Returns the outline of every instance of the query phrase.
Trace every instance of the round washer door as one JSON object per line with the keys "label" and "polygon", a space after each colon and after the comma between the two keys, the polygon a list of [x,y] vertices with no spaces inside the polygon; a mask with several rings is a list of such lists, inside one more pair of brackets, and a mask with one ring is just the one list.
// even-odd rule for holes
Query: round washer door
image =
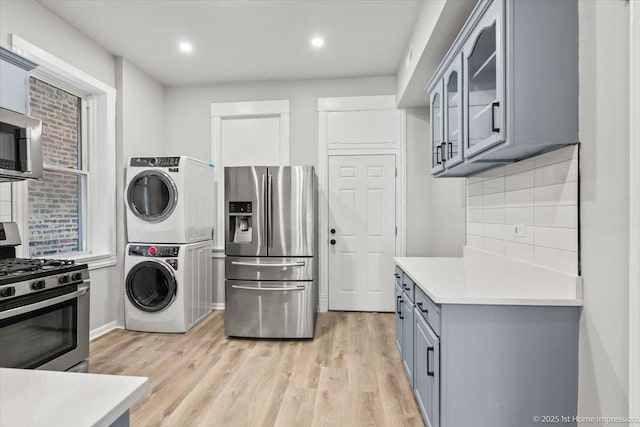
{"label": "round washer door", "polygon": [[175,275],[171,267],[163,263],[155,261],[143,261],[132,268],[127,275],[126,282],[126,291],[129,301],[137,308],[143,311],[150,312],[157,312],[163,310],[169,306],[175,298],[177,290],[177,285]]}
{"label": "round washer door", "polygon": [[128,205],[132,212],[138,217],[147,222],[159,222],[164,220],[172,214],[177,204],[177,197],[178,197],[176,185],[169,175],[162,171],[158,170],[147,170],[139,174],[130,182],[127,194]]}

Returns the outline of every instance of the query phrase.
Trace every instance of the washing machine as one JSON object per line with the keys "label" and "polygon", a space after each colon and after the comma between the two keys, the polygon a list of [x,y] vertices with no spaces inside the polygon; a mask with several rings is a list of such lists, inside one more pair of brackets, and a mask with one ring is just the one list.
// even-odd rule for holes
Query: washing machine
{"label": "washing machine", "polygon": [[213,244],[211,240],[197,243],[176,245],[152,244],[128,244],[126,248],[125,263],[125,328],[129,330],[148,332],[179,333],[186,332],[204,318],[211,312],[212,290],[213,281],[212,272],[212,256]]}
{"label": "washing machine", "polygon": [[151,243],[190,243],[212,239],[214,220],[214,179],[213,166],[208,163],[184,156],[171,157],[134,157],[130,158],[126,176],[125,201],[127,213],[127,232],[128,242]]}

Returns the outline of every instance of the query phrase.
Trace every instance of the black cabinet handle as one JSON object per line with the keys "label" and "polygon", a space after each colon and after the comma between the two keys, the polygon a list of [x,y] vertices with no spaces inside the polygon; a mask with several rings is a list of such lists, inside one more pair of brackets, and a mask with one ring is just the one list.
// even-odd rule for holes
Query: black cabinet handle
{"label": "black cabinet handle", "polygon": [[410,287],[408,286],[407,286],[403,283],[402,285],[403,289],[408,291],[409,289],[410,291]]}
{"label": "black cabinet handle", "polygon": [[401,305],[402,301],[401,296],[398,296],[397,299],[397,314],[398,314],[400,319],[404,319],[403,315],[402,314],[402,309]]}
{"label": "black cabinet handle", "polygon": [[428,314],[428,309],[423,308],[423,304],[422,302],[418,302],[417,305],[419,308],[421,312]]}
{"label": "black cabinet handle", "polygon": [[491,120],[492,132],[498,132],[500,131],[500,127],[496,127],[495,124],[495,108],[500,106],[500,103],[496,101],[491,104]]}
{"label": "black cabinet handle", "polygon": [[449,152],[448,157],[449,159],[453,158],[453,145],[450,141],[448,144]]}
{"label": "black cabinet handle", "polygon": [[429,355],[430,351],[432,354],[434,351],[434,347],[430,346],[427,349],[427,375],[430,376],[434,377],[434,371],[430,369]]}
{"label": "black cabinet handle", "polygon": [[401,301],[401,296],[397,296],[396,308],[396,312],[397,314],[401,314],[401,307],[400,309],[399,304]]}
{"label": "black cabinet handle", "polygon": [[446,152],[447,151],[446,148],[447,143],[445,142],[444,141],[441,145],[442,160],[443,164],[447,159]]}
{"label": "black cabinet handle", "polygon": [[400,277],[400,275],[398,274],[394,274],[395,278],[399,279]]}
{"label": "black cabinet handle", "polygon": [[436,163],[438,164],[442,164],[441,155],[441,150],[442,146],[440,144],[436,149]]}

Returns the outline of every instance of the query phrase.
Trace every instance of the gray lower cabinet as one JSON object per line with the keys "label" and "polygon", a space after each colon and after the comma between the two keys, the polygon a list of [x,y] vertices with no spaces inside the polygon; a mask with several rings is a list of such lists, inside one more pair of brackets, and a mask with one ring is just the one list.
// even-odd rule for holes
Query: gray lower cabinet
{"label": "gray lower cabinet", "polygon": [[464,304],[436,304],[415,284],[415,304],[408,298],[406,290],[397,289],[396,335],[401,327],[400,350],[403,364],[425,423],[429,427],[537,427],[536,417],[553,416],[564,417],[563,426],[577,426],[572,417],[577,416],[578,370],[578,343],[580,307]]}
{"label": "gray lower cabinet", "polygon": [[413,335],[414,325],[414,307],[412,302],[407,298],[403,296],[402,310],[403,324],[402,329],[403,329],[402,359],[404,368],[411,384],[413,384],[414,360],[414,339]]}
{"label": "gray lower cabinet", "polygon": [[396,346],[400,354],[402,354],[403,332],[403,326],[402,319],[403,321],[402,310],[402,289],[400,285],[396,284],[396,308],[395,334],[395,338]]}
{"label": "gray lower cabinet", "polygon": [[439,409],[440,387],[439,383],[440,371],[440,365],[439,361],[440,351],[440,342],[434,331],[430,328],[419,309],[417,307],[414,312],[415,319],[414,336],[414,360],[415,364],[414,377],[414,393],[423,418],[427,427],[438,427],[440,424]]}

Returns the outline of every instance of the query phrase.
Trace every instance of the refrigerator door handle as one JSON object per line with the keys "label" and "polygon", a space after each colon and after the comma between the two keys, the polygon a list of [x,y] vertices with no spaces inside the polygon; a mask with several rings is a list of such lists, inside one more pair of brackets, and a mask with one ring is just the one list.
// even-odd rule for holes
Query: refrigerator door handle
{"label": "refrigerator door handle", "polygon": [[232,285],[232,288],[245,290],[258,291],[294,291],[305,290],[305,286],[287,287],[279,287],[275,288],[275,287],[271,288],[267,287],[254,287],[248,286]]}
{"label": "refrigerator door handle", "polygon": [[248,262],[232,261],[231,264],[236,265],[244,266],[261,267],[300,267],[305,266],[305,262],[282,263],[254,263]]}
{"label": "refrigerator door handle", "polygon": [[268,199],[267,190],[267,181],[266,176],[264,173],[262,176],[262,193],[263,197],[262,210],[262,216],[261,220],[262,220],[260,237],[261,241],[261,246],[265,246],[267,239],[267,218],[265,204]]}
{"label": "refrigerator door handle", "polygon": [[268,184],[267,207],[268,212],[267,217],[268,224],[267,233],[267,244],[270,249],[273,243],[273,200],[272,202],[273,194],[272,181],[272,177],[271,173],[268,173]]}

